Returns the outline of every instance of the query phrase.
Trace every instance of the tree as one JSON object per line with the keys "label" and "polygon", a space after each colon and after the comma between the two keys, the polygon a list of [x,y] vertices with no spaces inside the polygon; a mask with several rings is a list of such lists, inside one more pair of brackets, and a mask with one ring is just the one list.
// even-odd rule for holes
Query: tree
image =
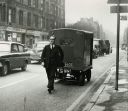
{"label": "tree", "polygon": [[72,28],[82,30],[90,31],[94,33],[94,38],[102,38],[101,35],[102,32],[103,34],[102,30],[103,31],[102,27],[100,26],[98,22],[94,21],[93,22],[93,18],[81,18],[80,21],[76,22],[76,23],[65,26],[68,28]]}

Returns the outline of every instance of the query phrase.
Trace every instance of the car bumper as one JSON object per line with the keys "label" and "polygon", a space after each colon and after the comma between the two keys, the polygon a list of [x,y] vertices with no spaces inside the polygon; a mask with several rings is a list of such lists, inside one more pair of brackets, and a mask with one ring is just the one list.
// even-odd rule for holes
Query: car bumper
{"label": "car bumper", "polygon": [[37,61],[41,60],[41,58],[37,56],[30,56],[31,61],[32,60],[36,60]]}

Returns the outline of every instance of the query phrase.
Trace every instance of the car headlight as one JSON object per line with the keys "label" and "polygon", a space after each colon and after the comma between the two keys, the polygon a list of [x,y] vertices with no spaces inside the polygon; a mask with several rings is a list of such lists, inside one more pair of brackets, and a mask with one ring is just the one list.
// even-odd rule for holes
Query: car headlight
{"label": "car headlight", "polygon": [[2,63],[0,61],[0,67],[2,67]]}
{"label": "car headlight", "polygon": [[38,55],[41,57],[42,55],[43,54]]}

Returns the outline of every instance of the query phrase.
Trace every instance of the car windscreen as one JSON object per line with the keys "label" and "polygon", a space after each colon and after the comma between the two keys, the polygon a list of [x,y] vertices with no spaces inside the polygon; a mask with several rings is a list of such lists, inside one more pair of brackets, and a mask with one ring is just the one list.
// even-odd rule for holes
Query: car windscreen
{"label": "car windscreen", "polygon": [[9,52],[10,50],[10,45],[6,43],[0,43],[0,52]]}

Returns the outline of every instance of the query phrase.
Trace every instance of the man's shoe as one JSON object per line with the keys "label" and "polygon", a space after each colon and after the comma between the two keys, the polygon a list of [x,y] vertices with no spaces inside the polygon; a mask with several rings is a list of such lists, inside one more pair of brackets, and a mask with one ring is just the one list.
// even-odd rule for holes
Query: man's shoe
{"label": "man's shoe", "polygon": [[51,90],[54,90],[54,87],[52,87]]}
{"label": "man's shoe", "polygon": [[51,89],[48,89],[49,94],[52,94]]}

